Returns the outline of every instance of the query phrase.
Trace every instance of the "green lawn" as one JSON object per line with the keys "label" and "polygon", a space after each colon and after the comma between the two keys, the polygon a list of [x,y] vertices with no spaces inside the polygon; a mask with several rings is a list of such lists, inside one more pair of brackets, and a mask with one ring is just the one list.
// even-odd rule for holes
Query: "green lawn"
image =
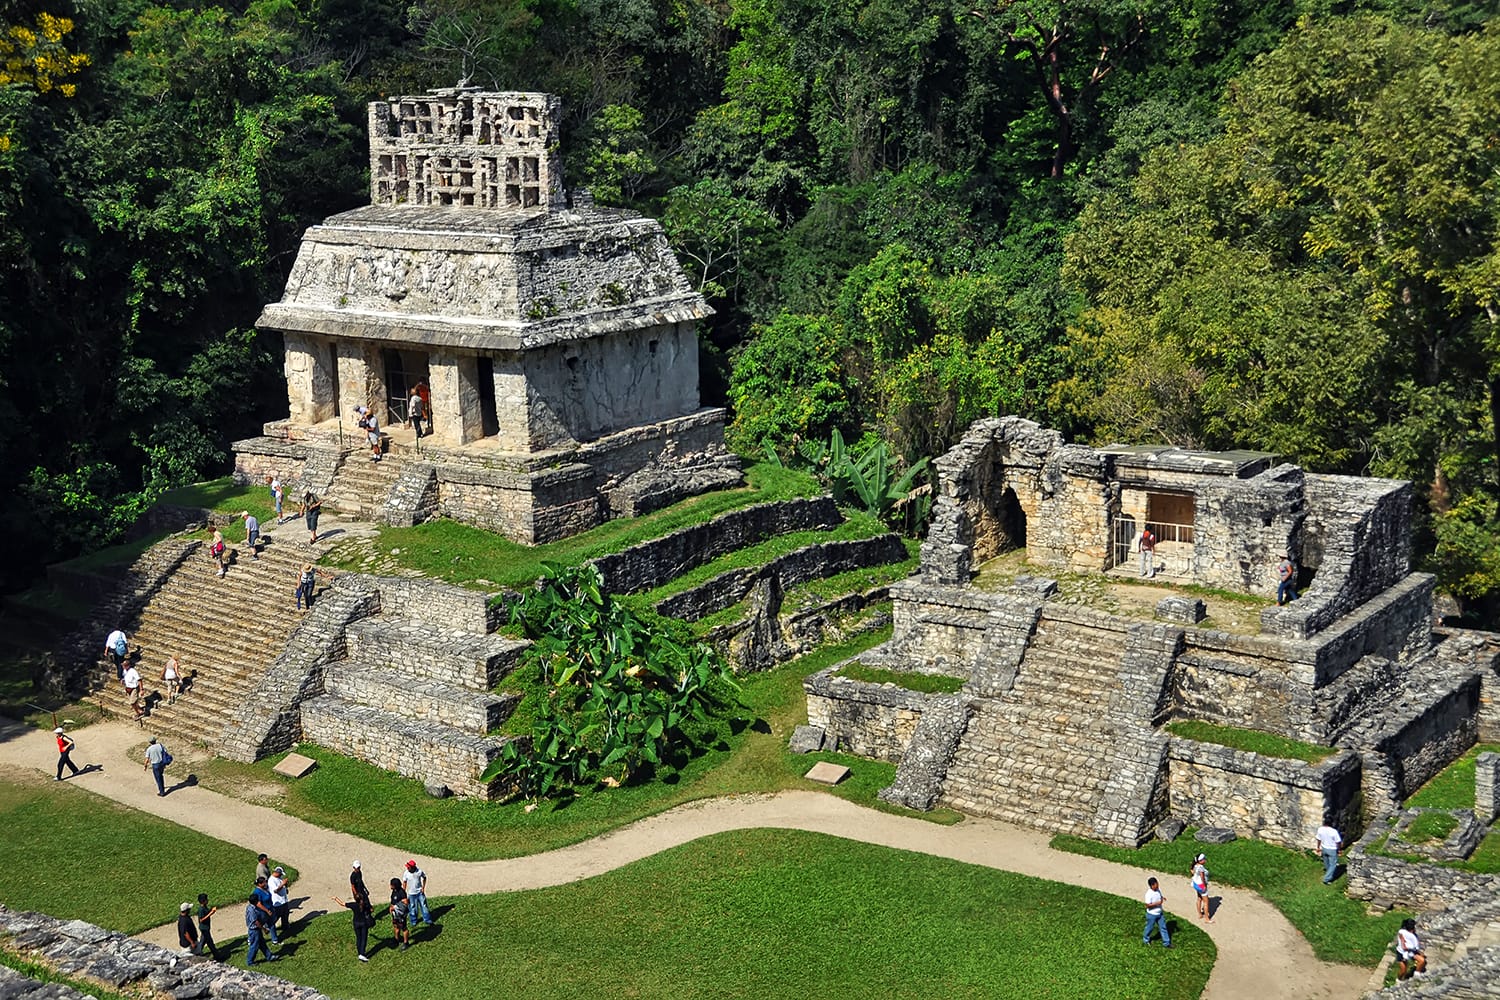
{"label": "green lawn", "polygon": [[[543,561],[574,564],[609,554],[712,519],[716,515],[758,503],[818,495],[823,491],[813,476],[761,463],[745,469],[748,487],[700,495],[643,517],[614,519],[590,531],[548,544],[531,546],[510,541],[492,532],[447,520],[437,520],[408,528],[382,527],[375,544],[404,568],[417,570],[431,578],[485,589],[528,586],[541,575]],[[336,546],[323,557],[327,564],[354,568],[363,557],[364,549],[352,546]]]}
{"label": "green lawn", "polygon": [[1047,1000],[1186,1000],[1200,996],[1216,954],[1210,938],[1184,918],[1174,922],[1174,951],[1140,945],[1141,911],[1136,901],[962,863],[796,831],[748,830],[705,838],[592,879],[548,889],[449,900],[440,884],[431,887],[442,929],[420,931],[410,952],[391,951],[388,922],[379,926],[371,963],[356,963],[348,917],[341,913],[315,919],[286,949],[275,973],[339,997],[440,996],[453,1000],[494,998],[669,997],[680,1000],[732,997],[996,997]]}
{"label": "green lawn", "polygon": [[806,701],[801,685],[803,677],[887,639],[887,630],[830,648],[767,672],[743,678],[740,696],[745,708],[726,726],[723,741],[665,780],[632,787],[593,789],[575,798],[550,800],[528,814],[521,803],[498,804],[456,799],[437,800],[426,795],[420,783],[311,745],[298,748],[321,762],[318,770],[295,782],[272,773],[277,757],[247,765],[212,759],[196,767],[200,780],[207,786],[231,796],[255,786],[278,788],[284,796],[277,808],[308,821],[426,856],[465,860],[521,856],[584,840],[688,801],[721,795],[792,788],[823,789],[802,777],[816,760],[828,759],[851,767],[853,777],[829,790],[832,794],[889,811],[923,816],[938,822],[955,822],[958,815],[944,809],[921,815],[876,801],[875,793],[894,779],[894,765],[835,754],[799,755],[786,750],[792,728],[806,721]]}
{"label": "green lawn", "polygon": [[[1472,809],[1475,804],[1476,757],[1483,752],[1500,752],[1500,744],[1489,743],[1477,745],[1436,775],[1405,802],[1405,806],[1444,809]],[[1449,867],[1484,873],[1500,873],[1500,835],[1493,826],[1471,856],[1464,861],[1445,863]]]}
{"label": "green lawn", "polygon": [[0,824],[8,833],[0,842],[0,901],[15,909],[34,909],[65,919],[80,918],[107,928],[133,933],[174,920],[182,901],[196,902],[197,893],[205,891],[216,906],[245,901],[254,882],[255,853],[101,798],[85,789],[87,776],[74,782],[30,784],[0,782]]}
{"label": "green lawn", "polygon": [[1249,751],[1265,756],[1283,759],[1298,760],[1314,764],[1338,753],[1337,749],[1290,739],[1263,731],[1215,724],[1194,720],[1184,720],[1171,723],[1166,727],[1170,733],[1188,739],[1225,746],[1233,749]]}
{"label": "green lawn", "polygon": [[1401,920],[1412,914],[1396,910],[1373,917],[1366,914],[1364,904],[1343,895],[1344,875],[1330,885],[1322,885],[1322,862],[1311,852],[1299,852],[1252,840],[1239,840],[1223,845],[1201,845],[1192,839],[1190,830],[1173,843],[1152,842],[1136,851],[1060,834],[1051,840],[1054,848],[1160,871],[1168,881],[1177,874],[1185,891],[1193,858],[1200,850],[1207,854],[1212,880],[1253,890],[1271,902],[1305,936],[1320,960],[1373,967],[1387,949]]}
{"label": "green lawn", "polygon": [[890,683],[908,690],[923,693],[957,693],[965,683],[965,679],[941,674],[927,674],[908,671],[897,671],[867,666],[857,660],[840,669],[839,675],[850,679],[879,684]]}

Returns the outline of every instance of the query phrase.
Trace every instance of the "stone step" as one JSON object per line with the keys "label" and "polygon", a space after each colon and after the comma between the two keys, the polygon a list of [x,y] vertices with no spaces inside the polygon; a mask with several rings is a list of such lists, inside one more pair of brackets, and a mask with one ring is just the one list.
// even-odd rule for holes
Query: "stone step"
{"label": "stone step", "polygon": [[364,666],[351,660],[329,665],[325,672],[325,693],[347,701],[376,708],[411,719],[445,724],[478,735],[486,734],[504,723],[520,700],[520,695],[513,692],[498,696],[457,687],[434,680],[398,673],[390,669]]}
{"label": "stone step", "polygon": [[470,734],[440,723],[410,719],[376,708],[351,703],[327,694],[307,700],[300,706],[305,739],[332,750],[427,783],[445,785],[456,794],[479,798],[490,798],[497,783],[481,780],[483,772],[500,753],[507,740]]}
{"label": "stone step", "polygon": [[424,678],[476,691],[487,692],[516,665],[520,656],[531,644],[495,634],[481,635],[439,628],[422,621],[394,616],[383,615],[352,623],[347,630],[348,659],[368,667],[383,668],[409,677]]}

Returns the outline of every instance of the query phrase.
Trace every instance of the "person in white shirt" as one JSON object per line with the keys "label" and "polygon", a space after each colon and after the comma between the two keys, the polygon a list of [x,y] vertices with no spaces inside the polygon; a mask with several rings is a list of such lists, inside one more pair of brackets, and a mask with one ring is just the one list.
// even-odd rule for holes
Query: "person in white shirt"
{"label": "person in white shirt", "polygon": [[110,632],[105,641],[105,648],[117,670],[117,678],[123,678],[125,660],[128,656],[127,637],[122,630],[117,629]]}
{"label": "person in white shirt", "polygon": [[1191,884],[1196,896],[1198,914],[1207,922],[1212,923],[1208,893],[1209,875],[1206,866],[1206,855],[1200,853],[1196,857],[1191,870]]}
{"label": "person in white shirt", "polygon": [[1397,932],[1394,945],[1398,960],[1397,979],[1404,979],[1411,975],[1418,977],[1424,977],[1426,963],[1425,954],[1422,950],[1420,941],[1415,931],[1415,923],[1412,918],[1404,920]]}
{"label": "person in white shirt", "polygon": [[284,868],[276,866],[267,881],[267,888],[271,895],[273,919],[279,920],[282,935],[289,935],[289,883]]}
{"label": "person in white shirt", "polygon": [[1338,864],[1338,856],[1343,842],[1340,833],[1326,822],[1315,831],[1315,840],[1324,865],[1324,870],[1323,884],[1329,884],[1334,880]]}
{"label": "person in white shirt", "polygon": [[1145,927],[1143,933],[1143,944],[1148,944],[1154,927],[1158,930],[1165,948],[1171,948],[1171,941],[1164,913],[1164,898],[1159,888],[1158,880],[1153,877],[1148,879],[1148,889],[1144,896],[1145,912]]}
{"label": "person in white shirt", "polygon": [[136,721],[143,717],[140,702],[141,675],[132,662],[125,669],[121,679],[126,693],[130,700]]}

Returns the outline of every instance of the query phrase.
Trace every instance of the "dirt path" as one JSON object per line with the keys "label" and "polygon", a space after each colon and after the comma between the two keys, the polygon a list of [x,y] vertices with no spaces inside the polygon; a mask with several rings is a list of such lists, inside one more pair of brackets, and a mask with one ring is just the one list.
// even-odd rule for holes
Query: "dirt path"
{"label": "dirt path", "polygon": [[[898,848],[1079,885],[1137,900],[1144,891],[1145,870],[1051,850],[1046,835],[979,818],[947,827],[867,809],[826,794],[799,791],[723,798],[685,805],[577,845],[523,858],[471,863],[421,859],[436,900],[452,894],[477,894],[552,886],[587,878],[710,834],[756,827],[798,829]],[[105,768],[76,779],[96,793],[238,845],[266,852],[295,866],[302,873],[293,890],[297,916],[325,913],[333,894],[346,895],[350,861],[360,859],[368,881],[380,882],[397,873],[407,857],[395,849],[312,825],[296,818],[197,787],[182,787],[159,799],[149,774],[125,754],[143,740],[140,728],[124,723],[104,723],[79,732],[77,762],[101,762]],[[1218,958],[1203,996],[1208,1000],[1350,1000],[1363,994],[1371,970],[1318,961],[1301,935],[1267,901],[1248,891],[1224,887],[1214,924],[1205,926],[1218,948]],[[14,728],[0,730],[0,764],[14,768],[53,769],[57,755],[50,733]],[[1184,923],[1195,918],[1180,879],[1166,879],[1169,906]],[[175,935],[170,926],[141,934],[141,938],[175,947]]]}

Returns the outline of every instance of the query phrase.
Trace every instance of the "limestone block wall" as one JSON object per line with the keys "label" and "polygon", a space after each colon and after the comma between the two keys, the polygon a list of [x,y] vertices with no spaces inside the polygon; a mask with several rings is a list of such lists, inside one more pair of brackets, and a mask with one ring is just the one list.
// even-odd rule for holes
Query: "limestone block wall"
{"label": "limestone block wall", "polygon": [[1173,736],[1169,748],[1169,812],[1191,825],[1228,827],[1240,834],[1298,850],[1307,848],[1326,814],[1348,840],[1360,829],[1360,755],[1348,751],[1316,764],[1274,758]]}
{"label": "limestone block wall", "polygon": [[1195,526],[1191,578],[1201,584],[1274,598],[1278,583],[1274,569],[1284,553],[1300,551],[1300,531],[1306,508],[1302,469],[1289,465],[1281,465],[1246,480],[1224,477],[1196,477],[1193,484]]}
{"label": "limestone block wall", "polygon": [[720,556],[766,539],[791,532],[833,528],[844,521],[831,497],[823,496],[754,505],[720,515],[704,524],[692,526],[594,561],[604,580],[605,589],[612,593],[632,593],[664,585],[686,572]]}
{"label": "limestone block wall", "polygon": [[1401,662],[1410,662],[1432,647],[1432,605],[1435,580],[1430,574],[1411,574],[1377,596],[1352,608],[1329,628],[1317,634],[1315,681],[1319,686],[1328,684],[1365,656],[1374,655]]}
{"label": "limestone block wall", "polygon": [[316,424],[334,416],[334,404],[337,373],[334,367],[334,352],[328,340],[288,331],[284,336],[284,374],[287,382],[291,422],[306,425]]}
{"label": "limestone block wall", "polygon": [[445,463],[438,466],[438,514],[452,519],[500,533],[511,539],[532,544],[540,544],[587,530],[601,523],[601,501],[595,490],[595,472],[586,465],[571,462],[535,475],[493,468]]}
{"label": "limestone block wall", "polygon": [[[350,623],[346,636],[348,658],[363,665],[391,670],[408,677],[423,678],[476,691],[486,691],[513,668],[529,643],[496,635],[484,636],[432,627],[432,623],[413,617],[382,617]],[[392,612],[401,614],[401,608],[391,608]]]}
{"label": "limestone block wall", "polygon": [[809,676],[803,683],[807,695],[809,724],[822,727],[828,738],[839,750],[899,764],[911,742],[931,696],[886,684],[877,684],[836,676],[841,664]]}
{"label": "limestone block wall", "polygon": [[917,579],[907,579],[891,585],[893,629],[889,650],[913,670],[971,678],[980,657],[987,653],[992,612],[1006,603],[1006,597],[973,590],[966,587],[942,586]]}
{"label": "limestone block wall", "polygon": [[1312,665],[1294,657],[1310,655],[1304,650],[1289,648],[1276,641],[1190,627],[1184,631],[1185,645],[1170,674],[1172,715],[1177,718],[1197,719],[1218,724],[1250,727],[1302,739],[1313,704]]}
{"label": "limestone block wall", "polygon": [[1347,853],[1347,894],[1355,899],[1368,900],[1378,898],[1390,900],[1398,907],[1419,910],[1447,910],[1495,900],[1500,891],[1500,876],[1468,872],[1447,866],[1388,857],[1371,852],[1385,840],[1398,816],[1392,815],[1372,825]]}
{"label": "limestone block wall", "polygon": [[476,734],[487,733],[507,719],[521,696],[513,691],[499,697],[456,689],[452,685],[397,673],[335,662],[324,669],[325,692],[349,703],[364,705],[424,721],[433,722]]}
{"label": "limestone block wall", "polygon": [[384,576],[365,577],[379,590],[382,608],[386,613],[419,619],[431,626],[482,635],[492,632],[501,624],[499,608],[490,608],[491,599],[494,595],[428,579]]}
{"label": "limestone block wall", "polygon": [[1427,781],[1473,746],[1477,739],[1480,678],[1474,674],[1438,675],[1428,692],[1354,729],[1341,738],[1340,745],[1360,752],[1363,758],[1363,793],[1371,809],[1396,808]]}
{"label": "limestone block wall", "polygon": [[278,476],[288,489],[288,500],[291,496],[291,484],[300,479],[308,454],[307,445],[266,437],[258,437],[234,442],[232,446],[235,456],[233,478],[237,484],[265,484],[268,476]]}

